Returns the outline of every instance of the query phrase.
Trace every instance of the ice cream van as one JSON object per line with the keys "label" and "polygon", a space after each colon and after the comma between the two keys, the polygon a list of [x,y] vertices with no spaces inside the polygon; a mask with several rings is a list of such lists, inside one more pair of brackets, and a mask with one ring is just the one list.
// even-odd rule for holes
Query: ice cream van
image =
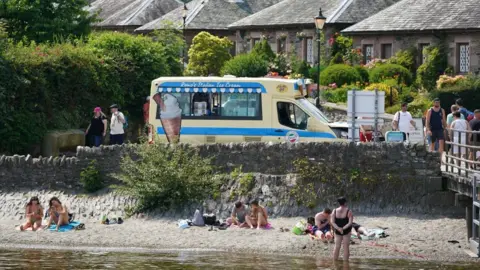
{"label": "ice cream van", "polygon": [[254,142],[288,142],[327,141],[340,140],[347,135],[347,129],[329,121],[327,117],[309,101],[305,98],[306,90],[303,81],[273,78],[238,78],[231,76],[224,77],[162,77],[153,81],[151,87],[151,103],[149,117],[149,123],[153,126],[152,131],[159,135],[154,137],[161,142],[202,144],[207,143]]}

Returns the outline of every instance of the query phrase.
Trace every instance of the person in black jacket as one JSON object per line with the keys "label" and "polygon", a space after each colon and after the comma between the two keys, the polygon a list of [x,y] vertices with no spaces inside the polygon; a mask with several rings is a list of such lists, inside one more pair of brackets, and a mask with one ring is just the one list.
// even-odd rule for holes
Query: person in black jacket
{"label": "person in black jacket", "polygon": [[100,107],[96,107],[94,110],[94,115],[91,120],[90,124],[86,130],[86,134],[90,136],[92,138],[94,146],[98,147],[101,145],[103,137],[107,136],[106,135],[107,125],[107,119],[105,115],[102,111]]}

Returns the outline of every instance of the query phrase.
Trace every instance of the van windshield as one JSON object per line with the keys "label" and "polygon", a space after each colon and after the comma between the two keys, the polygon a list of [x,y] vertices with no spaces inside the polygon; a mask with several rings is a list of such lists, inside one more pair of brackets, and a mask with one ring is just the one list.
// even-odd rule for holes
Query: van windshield
{"label": "van windshield", "polygon": [[311,103],[311,102],[304,98],[300,98],[302,99],[297,99],[297,100],[311,115],[319,120],[324,123],[331,123],[331,122],[326,115],[321,112],[318,108]]}

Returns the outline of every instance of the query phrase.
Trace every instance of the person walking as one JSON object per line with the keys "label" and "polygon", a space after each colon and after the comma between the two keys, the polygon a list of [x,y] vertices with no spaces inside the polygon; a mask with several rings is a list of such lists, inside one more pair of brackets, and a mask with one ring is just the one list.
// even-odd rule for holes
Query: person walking
{"label": "person walking", "polygon": [[[461,119],[461,114],[459,110],[453,113],[454,120],[451,125],[450,134],[450,138],[453,138],[453,143],[457,144],[461,144],[465,145],[468,144],[467,137],[471,139],[471,135],[467,136],[467,131],[471,130],[470,126],[467,120]],[[460,157],[465,158],[466,156],[466,147],[463,146],[453,145],[453,154],[460,158]],[[459,167],[461,163],[460,160],[457,160],[457,164]]]}
{"label": "person walking", "polygon": [[350,253],[349,250],[353,220],[353,214],[351,210],[346,205],[347,201],[345,197],[341,197],[336,201],[339,203],[339,207],[335,209],[331,215],[331,223],[335,231],[335,246],[333,256],[334,260],[338,260],[340,250],[343,244],[344,257],[343,255],[344,261],[348,261]]}
{"label": "person walking", "polygon": [[[476,131],[476,133],[473,133],[472,136],[471,144],[476,147],[480,147],[480,109],[476,109],[474,112],[474,119],[469,122],[470,127],[472,131]],[[472,161],[477,160],[480,158],[479,153],[480,149],[472,149],[474,150],[470,152],[470,158]]]}
{"label": "person walking", "polygon": [[118,105],[114,104],[110,107],[112,115],[110,125],[110,144],[113,145],[122,145],[124,141],[124,125],[126,122],[125,117],[123,113],[119,111]]}
{"label": "person walking", "polygon": [[445,132],[446,124],[446,115],[444,110],[440,106],[440,99],[435,98],[433,104],[434,106],[428,110],[426,118],[426,127],[427,135],[429,135],[431,139],[430,148],[430,152],[434,152],[435,147],[435,143],[438,141],[439,146],[438,151],[442,156],[444,149]]}
{"label": "person walking", "polygon": [[413,118],[411,114],[407,110],[407,103],[403,102],[401,106],[401,111],[399,111],[395,114],[393,122],[393,128],[400,131],[404,133],[404,141],[408,140],[410,131],[411,129],[410,127],[411,125],[416,128],[416,124],[413,120]]}
{"label": "person walking", "polygon": [[100,107],[96,107],[95,109],[94,107],[94,116],[93,116],[89,125],[86,131],[86,134],[90,136],[93,141],[93,145],[98,148],[102,143],[102,139],[106,136],[107,126],[107,119],[105,115],[102,111]]}

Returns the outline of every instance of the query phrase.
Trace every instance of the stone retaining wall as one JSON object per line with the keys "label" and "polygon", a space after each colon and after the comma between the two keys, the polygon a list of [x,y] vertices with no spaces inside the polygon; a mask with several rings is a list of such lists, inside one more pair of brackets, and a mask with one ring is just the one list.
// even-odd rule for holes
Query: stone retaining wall
{"label": "stone retaining wall", "polygon": [[[366,213],[380,213],[384,210],[403,212],[421,212],[436,209],[443,212],[449,205],[453,206],[453,198],[451,192],[443,191],[439,156],[426,151],[424,145],[387,144],[321,143],[282,144],[246,143],[242,144],[218,144],[193,146],[181,145],[177,147],[193,147],[203,156],[212,158],[212,162],[222,172],[228,173],[241,166],[244,173],[253,173],[255,177],[255,185],[247,195],[241,196],[232,191],[238,189],[238,181],[231,181],[223,186],[219,200],[206,202],[206,207],[217,211],[228,212],[233,200],[259,198],[269,205],[274,214],[289,216],[308,212],[308,207],[312,208],[321,207],[332,203],[334,198],[339,195],[347,195],[356,206]],[[96,160],[100,171],[105,177],[107,184],[119,183],[110,174],[120,172],[120,162],[123,155],[135,153],[136,145],[104,146],[98,148],[78,147],[76,157],[42,158],[32,158],[28,156],[0,156],[0,192],[42,190],[59,190],[70,194],[81,193],[82,187],[79,181],[80,172],[87,167],[91,160]],[[315,169],[315,178],[308,181],[296,174],[299,167],[293,164],[301,161]],[[306,196],[314,197],[314,205],[306,205]]]}

